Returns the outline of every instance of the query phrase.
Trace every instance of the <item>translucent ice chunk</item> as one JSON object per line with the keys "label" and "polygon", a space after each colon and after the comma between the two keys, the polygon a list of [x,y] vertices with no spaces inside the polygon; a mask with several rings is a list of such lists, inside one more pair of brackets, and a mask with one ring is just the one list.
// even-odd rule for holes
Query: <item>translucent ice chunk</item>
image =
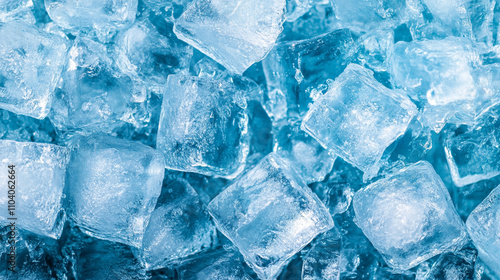
{"label": "translucent ice chunk", "polygon": [[144,236],[142,250],[147,270],[153,270],[166,267],[169,262],[197,253],[204,249],[209,248],[215,237],[216,231],[215,227],[208,213],[198,197],[195,191],[187,181],[180,179],[169,181],[162,189],[162,193],[158,200],[156,208],[153,212]]}
{"label": "translucent ice chunk", "polygon": [[24,21],[31,24],[35,23],[35,18],[32,11],[33,7],[33,0],[4,0],[0,2],[0,22],[20,21]]}
{"label": "translucent ice chunk", "polygon": [[486,198],[469,216],[466,222],[468,232],[478,250],[479,256],[494,274],[500,277],[500,254],[498,254],[500,247],[499,239],[500,233],[500,187],[496,187]]}
{"label": "translucent ice chunk", "polygon": [[176,170],[228,177],[234,176],[242,170],[248,153],[249,136],[247,131],[248,121],[245,92],[238,88],[235,84],[220,77],[198,77],[178,74],[168,76],[166,93],[164,94],[157,140],[157,149],[164,153],[167,168]]}
{"label": "translucent ice chunk", "polygon": [[117,30],[122,29],[130,25],[134,20],[136,15],[138,2],[137,0],[49,0],[45,0],[45,7],[50,17],[56,24],[72,33],[76,35],[81,32],[89,34],[98,38],[103,41],[108,41]]}
{"label": "translucent ice chunk", "polygon": [[160,193],[164,174],[164,161],[161,153],[149,147],[139,143],[107,136],[92,136],[81,139],[72,155],[69,171],[68,203],[70,217],[85,233],[98,238],[122,243],[139,248],[142,244],[143,235]]}
{"label": "translucent ice chunk", "polygon": [[[5,210],[0,212],[0,224],[7,225],[12,221],[7,218],[17,217],[16,223],[18,227],[40,235],[48,236],[56,239],[60,237],[65,218],[62,202],[63,191],[65,184],[66,169],[69,161],[69,150],[64,147],[49,144],[21,142],[6,140],[0,140],[0,166],[4,171],[0,176],[2,192],[6,195],[0,196],[0,206]],[[8,212],[9,200],[13,200],[15,206],[11,216]],[[7,196],[12,189],[14,193],[12,197]]]}
{"label": "translucent ice chunk", "polygon": [[356,222],[377,250],[382,254],[388,265],[396,269],[404,270],[409,269],[434,256],[461,245],[467,235],[463,223],[454,208],[449,193],[441,179],[428,162],[421,161],[404,169],[390,177],[379,180],[356,193],[354,197],[353,204],[356,217]]}
{"label": "translucent ice chunk", "polygon": [[[290,116],[304,115],[307,111],[312,100],[311,91],[321,83],[325,83],[327,79],[334,79],[344,70],[348,63],[352,61],[355,51],[355,45],[350,31],[346,29],[342,29],[320,36],[307,40],[283,43],[276,46],[263,61],[263,66],[269,92],[277,92],[273,95],[270,95],[268,107],[273,117],[277,120]],[[284,113],[280,107],[286,108]]]}
{"label": "translucent ice chunk", "polygon": [[253,279],[244,271],[243,262],[240,255],[236,252],[219,250],[212,252],[198,255],[198,256],[186,261],[177,269],[180,280],[190,280],[213,279],[236,280],[249,280]]}
{"label": "translucent ice chunk", "polygon": [[117,40],[118,55],[117,62],[122,72],[129,74],[131,76],[138,76],[140,80],[139,82],[144,83],[150,91],[159,94],[163,94],[166,87],[166,80],[168,75],[176,73],[189,67],[189,63],[192,55],[192,48],[183,42],[176,39],[174,35],[167,37],[162,34],[147,20],[143,20],[135,23],[134,25],[122,33]]}
{"label": "translucent ice chunk", "polygon": [[286,0],[253,0],[249,1],[239,0],[228,2],[224,0],[195,0],[175,23],[174,32],[181,40],[185,41],[221,64],[229,70],[240,74],[254,63],[262,60],[273,46],[282,29]]}
{"label": "translucent ice chunk", "polygon": [[302,275],[302,280],[321,280],[325,279],[334,280],[340,280],[341,263],[341,256],[340,252],[341,248],[341,242],[340,235],[333,230],[325,234],[309,251],[303,258]]}
{"label": "translucent ice chunk", "polygon": [[327,93],[316,100],[304,118],[302,128],[326,148],[365,172],[369,171],[380,159],[385,149],[395,140],[404,133],[408,125],[417,112],[416,106],[402,93],[385,87],[374,79],[371,71],[355,64],[350,64],[329,88]]}
{"label": "translucent ice chunk", "polygon": [[269,279],[277,276],[287,260],[309,243],[315,236],[333,227],[333,221],[328,211],[285,160],[272,153],[263,159],[250,171],[236,181],[209,203],[208,210],[214,218],[218,229],[237,246],[247,262],[262,279]]}
{"label": "translucent ice chunk", "polygon": [[89,132],[95,132],[110,131],[122,121],[138,125],[148,117],[145,107],[145,97],[139,89],[135,87],[131,77],[118,71],[113,62],[108,56],[108,51],[104,45],[83,37],[77,37],[69,51],[67,62],[62,75],[63,81],[56,93],[57,98],[54,103],[52,113],[50,117],[56,127],[62,130],[79,130]]}
{"label": "translucent ice chunk", "polygon": [[65,41],[59,37],[44,32],[20,22],[0,23],[0,108],[39,119],[45,118],[50,110],[53,98],[53,92],[60,77],[67,48]]}
{"label": "translucent ice chunk", "polygon": [[472,33],[471,24],[469,16],[467,12],[465,2],[470,0],[422,0],[426,7],[432,15],[435,21],[446,27],[448,34],[452,34],[456,36],[463,35],[470,37]]}

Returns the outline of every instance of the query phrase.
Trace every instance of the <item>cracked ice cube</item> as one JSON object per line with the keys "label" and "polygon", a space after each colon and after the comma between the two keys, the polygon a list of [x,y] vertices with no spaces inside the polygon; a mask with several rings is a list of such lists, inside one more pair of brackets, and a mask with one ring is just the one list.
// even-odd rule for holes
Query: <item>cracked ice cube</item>
{"label": "cracked ice cube", "polygon": [[215,237],[216,231],[215,226],[211,220],[209,214],[200,200],[196,192],[188,182],[182,179],[176,179],[166,183],[162,189],[162,193],[158,199],[156,208],[151,215],[149,223],[144,235],[142,250],[147,270],[153,270],[165,267],[172,261],[192,255],[210,247]]}
{"label": "cracked ice cube", "polygon": [[56,35],[49,34],[20,22],[0,23],[0,108],[39,119],[45,118],[51,109],[53,97],[53,92],[60,77],[63,66],[67,48],[64,40]]}
{"label": "cracked ice cube", "polygon": [[412,118],[418,113],[416,107],[409,99],[400,92],[386,88],[374,79],[372,71],[355,64],[350,64],[342,74],[330,86],[327,92],[316,100],[304,118],[301,128],[308,133],[326,148],[365,172],[370,171],[380,159],[385,149],[400,136],[403,135]]}
{"label": "cracked ice cube", "polygon": [[260,161],[256,167],[238,179],[209,203],[208,209],[215,221],[218,229],[236,245],[244,257],[246,261],[262,279],[269,279],[277,276],[283,267],[291,257],[305,246],[317,235],[328,230],[333,227],[333,221],[328,211],[318,198],[307,186],[287,161],[272,153]]}
{"label": "cracked ice cube", "polygon": [[282,29],[286,0],[237,0],[233,1],[217,0],[195,0],[175,23],[174,33],[182,40],[193,46],[231,71],[241,74],[254,63],[263,59],[273,46]]}
{"label": "cracked ice cube", "polygon": [[[9,141],[11,140],[0,140],[0,166],[4,172],[0,175],[0,179],[2,191],[5,195],[0,196],[0,206],[5,210],[0,212],[0,224],[7,225],[12,221],[7,218],[12,217],[17,217],[16,223],[19,228],[41,235],[57,238],[61,236],[63,226],[65,218],[62,202],[63,191],[65,184],[66,169],[69,161],[69,150],[65,147],[49,144]],[[15,202],[14,216],[9,215],[8,206],[11,199]],[[13,197],[8,196],[10,190],[14,191]],[[14,185],[13,189],[7,186]],[[12,169],[7,167],[14,165]]]}
{"label": "cracked ice cube", "polygon": [[200,173],[211,176],[233,177],[243,169],[248,152],[249,138],[248,131],[248,116],[246,110],[246,104],[245,91],[241,89],[235,84],[219,77],[198,77],[178,74],[168,76],[166,93],[164,94],[157,139],[157,149],[164,153],[167,168],[175,170]]}
{"label": "cracked ice cube", "polygon": [[102,239],[121,243],[140,248],[142,243],[143,235],[160,193],[164,174],[164,162],[162,154],[149,147],[139,143],[107,136],[100,136],[95,135],[80,139],[72,156],[68,172],[69,179],[68,196],[69,214],[73,221],[88,235]]}
{"label": "cracked ice cube", "polygon": [[452,203],[450,195],[441,179],[428,162],[420,161],[387,178],[379,180],[358,191],[354,197],[353,203],[357,224],[375,247],[382,255],[389,266],[396,269],[407,270],[434,256],[461,245],[467,235],[465,228]]}
{"label": "cracked ice cube", "polygon": [[499,239],[500,233],[500,186],[494,189],[472,212],[467,219],[466,224],[468,232],[474,244],[478,250],[479,256],[493,272],[500,276],[500,253],[499,255],[500,247]]}

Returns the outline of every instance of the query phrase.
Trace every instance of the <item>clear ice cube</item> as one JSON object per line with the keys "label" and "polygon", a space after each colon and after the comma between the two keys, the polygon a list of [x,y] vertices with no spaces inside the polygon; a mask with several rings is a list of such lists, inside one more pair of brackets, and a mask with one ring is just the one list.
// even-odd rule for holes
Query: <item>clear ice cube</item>
{"label": "clear ice cube", "polygon": [[328,230],[333,227],[333,221],[327,209],[312,192],[288,162],[275,154],[271,153],[263,159],[250,171],[238,179],[210,202],[208,209],[215,221],[218,229],[236,245],[244,257],[246,261],[262,279],[269,279],[277,276],[283,267],[291,257],[309,243],[317,235]]}
{"label": "clear ice cube", "polygon": [[322,236],[320,240],[318,240],[302,259],[303,260],[302,271],[302,280],[324,280],[322,279],[336,280],[340,280],[341,264],[341,239],[339,234],[333,229]]}
{"label": "clear ice cube", "polygon": [[[5,171],[0,174],[1,189],[4,195],[0,196],[0,206],[5,210],[0,212],[0,221],[1,225],[7,225],[11,222],[15,222],[19,228],[41,235],[58,239],[61,235],[65,218],[63,207],[63,194],[66,172],[70,154],[68,148],[50,144],[11,141],[7,140],[0,140],[0,167]],[[9,211],[10,205],[14,205],[15,210]],[[8,220],[14,217],[18,220]],[[14,203],[8,203],[11,199]]]}
{"label": "clear ice cube", "polygon": [[228,2],[224,0],[195,0],[175,23],[174,33],[182,40],[193,46],[231,71],[240,74],[253,64],[263,59],[271,49],[282,30],[286,0],[253,0],[249,1],[239,0]]}
{"label": "clear ice cube", "polygon": [[200,77],[178,74],[168,76],[167,87],[164,95],[157,139],[157,149],[165,154],[166,165],[168,169],[199,173],[211,176],[235,177],[243,169],[248,152],[249,139],[248,130],[248,116],[246,110],[246,92],[230,81],[219,77]]}
{"label": "clear ice cube", "polygon": [[215,238],[216,231],[215,226],[211,220],[209,214],[200,200],[196,192],[188,182],[182,179],[178,179],[166,182],[162,189],[162,193],[158,199],[156,209],[153,211],[144,235],[142,249],[143,258],[148,270],[155,270],[166,266],[173,261],[198,253],[204,249],[210,248],[212,243]]}
{"label": "clear ice cube", "polygon": [[458,247],[462,245],[467,235],[463,224],[454,207],[447,189],[439,176],[428,162],[421,161],[402,170],[391,176],[377,181],[358,191],[354,196],[353,203],[357,224],[368,238],[376,249],[381,253],[388,265],[395,269],[406,270],[411,268],[436,255]]}
{"label": "clear ice cube", "polygon": [[466,222],[467,230],[474,244],[478,250],[479,257],[488,267],[493,273],[500,277],[500,253],[499,255],[500,247],[499,239],[500,233],[500,186],[494,189],[484,200],[469,216]]}
{"label": "clear ice cube", "polygon": [[23,21],[27,23],[31,24],[35,23],[35,18],[33,12],[34,5],[32,0],[4,0],[0,2],[0,22]]}
{"label": "clear ice cube", "polygon": [[416,106],[401,92],[387,88],[381,84],[372,76],[373,72],[356,64],[350,64],[346,69],[329,87],[328,91],[316,100],[304,118],[301,128],[334,154],[342,158],[365,172],[372,172],[387,147],[400,136],[403,135],[408,125],[417,112]]}
{"label": "clear ice cube", "polygon": [[39,119],[46,118],[51,108],[53,97],[53,92],[59,80],[64,63],[67,48],[65,40],[55,35],[47,33],[21,22],[11,22],[7,23],[0,23],[0,66],[0,108],[24,115]]}
{"label": "clear ice cube", "polygon": [[93,135],[81,139],[75,144],[76,148],[72,154],[68,172],[69,183],[68,192],[68,212],[74,223],[90,236],[106,240],[123,243],[137,248],[141,248],[143,236],[161,190],[162,182],[164,175],[164,163],[163,156],[157,151],[140,143],[108,136]]}

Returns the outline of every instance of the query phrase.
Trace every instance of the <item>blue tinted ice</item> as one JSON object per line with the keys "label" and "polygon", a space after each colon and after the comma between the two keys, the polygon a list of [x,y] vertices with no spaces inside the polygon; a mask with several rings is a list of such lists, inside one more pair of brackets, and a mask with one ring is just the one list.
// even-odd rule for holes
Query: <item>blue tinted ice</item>
{"label": "blue tinted ice", "polygon": [[135,247],[141,247],[143,236],[161,190],[164,173],[164,161],[162,155],[157,151],[140,143],[106,136],[91,136],[80,139],[73,153],[68,173],[69,179],[68,196],[69,214],[73,221],[87,234],[101,239],[123,243]]}
{"label": "blue tinted ice", "polygon": [[210,202],[208,209],[215,221],[218,229],[236,245],[248,263],[261,279],[269,279],[277,276],[283,267],[291,257],[305,246],[317,235],[328,230],[334,226],[330,215],[325,207],[307,186],[287,161],[272,153],[264,158],[250,171],[237,180]]}
{"label": "blue tinted ice", "polygon": [[324,234],[313,246],[302,259],[303,260],[302,271],[302,280],[321,280],[325,279],[336,280],[340,279],[341,267],[341,241],[340,236],[335,229]]}
{"label": "blue tinted ice", "polygon": [[109,41],[116,31],[124,28],[132,24],[135,19],[138,2],[137,0],[45,0],[45,7],[51,19],[58,25],[69,32],[75,35],[82,33],[97,37],[103,41]]}
{"label": "blue tinted ice", "polygon": [[35,18],[33,14],[33,10],[34,6],[32,0],[4,0],[0,2],[0,22],[20,21],[24,21],[32,24],[35,22]]}
{"label": "blue tinted ice", "polygon": [[153,270],[165,267],[173,261],[198,253],[204,249],[210,248],[215,237],[216,229],[207,211],[201,202],[196,192],[188,182],[182,179],[170,180],[162,187],[162,193],[158,199],[156,208],[151,215],[151,218],[144,234],[142,248],[142,252],[147,270]]}
{"label": "blue tinted ice", "polygon": [[248,152],[249,137],[248,132],[248,116],[246,110],[246,103],[245,92],[238,88],[234,83],[220,77],[200,77],[179,74],[177,75],[169,75],[163,101],[157,140],[157,148],[164,154],[167,168],[176,170],[228,177],[234,176],[243,169]]}
{"label": "blue tinted ice", "polygon": [[500,256],[498,253],[500,249],[499,239],[500,233],[500,187],[496,187],[474,211],[468,216],[466,224],[468,233],[472,239],[474,244],[478,250],[479,257],[488,267],[495,274],[500,278]]}
{"label": "blue tinted ice", "polygon": [[350,31],[346,29],[342,29],[307,40],[289,42],[276,45],[263,62],[263,66],[269,93],[268,107],[271,115],[277,120],[285,118],[302,116],[308,109],[313,100],[312,91],[322,83],[325,83],[327,79],[335,79],[353,59],[355,51],[355,44]]}
{"label": "blue tinted ice", "polygon": [[341,157],[365,172],[373,169],[381,157],[385,149],[395,140],[404,133],[408,125],[417,112],[416,107],[404,93],[386,88],[374,79],[371,71],[355,64],[350,64],[342,74],[330,86],[327,92],[316,100],[304,118],[302,128],[326,148],[336,155]]}
{"label": "blue tinted ice", "polygon": [[[0,205],[4,211],[0,212],[0,221],[1,225],[8,225],[11,221],[7,218],[12,217],[17,218],[16,224],[20,228],[37,234],[51,237],[56,239],[60,237],[65,219],[62,200],[65,181],[66,170],[69,160],[69,150],[64,147],[48,144],[0,140],[0,166],[4,172],[0,175],[1,189],[5,195],[0,197]],[[15,202],[16,208],[13,216],[9,216],[8,206],[11,199]],[[8,186],[14,185],[15,196],[9,198],[8,191],[13,189]],[[7,167],[14,165],[12,169]]]}
{"label": "blue tinted ice", "polygon": [[229,70],[240,74],[254,63],[263,59],[273,46],[282,29],[286,0],[253,0],[249,1],[241,0],[230,1],[218,0],[195,0],[175,23],[174,31],[177,36],[221,64]]}
{"label": "blue tinted ice", "polygon": [[353,204],[356,215],[356,222],[377,250],[381,253],[388,265],[396,269],[404,270],[409,269],[434,256],[460,246],[467,234],[462,221],[455,210],[446,187],[431,165],[427,162],[421,161],[389,177],[377,181],[358,191],[354,197]]}
{"label": "blue tinted ice", "polygon": [[39,119],[46,117],[50,110],[53,99],[53,92],[60,77],[66,53],[66,42],[60,37],[44,32],[20,22],[11,22],[9,23],[0,23],[0,68],[0,108]]}

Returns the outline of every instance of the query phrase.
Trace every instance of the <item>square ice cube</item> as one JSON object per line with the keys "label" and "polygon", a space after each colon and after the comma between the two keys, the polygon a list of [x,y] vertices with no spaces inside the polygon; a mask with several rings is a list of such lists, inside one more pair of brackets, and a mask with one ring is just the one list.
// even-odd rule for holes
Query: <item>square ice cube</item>
{"label": "square ice cube", "polygon": [[282,29],[286,0],[236,0],[232,1],[220,0],[195,0],[191,4],[175,23],[174,30],[177,37],[193,46],[231,71],[240,74],[253,64],[263,59],[273,46]]}
{"label": "square ice cube", "polygon": [[308,133],[326,148],[332,151],[332,153],[342,158],[365,172],[369,171],[381,158],[385,149],[400,136],[403,135],[412,118],[417,114],[416,106],[403,93],[387,88],[375,80],[372,71],[355,64],[350,64],[342,74],[329,87],[328,91],[316,100],[304,118],[302,124],[302,129]]}
{"label": "square ice cube", "polygon": [[162,189],[162,193],[158,199],[156,208],[152,213],[148,226],[144,234],[142,249],[143,259],[148,270],[156,270],[167,266],[170,262],[199,252],[210,247],[215,238],[216,233],[216,229],[205,207],[201,202],[196,192],[188,182],[182,179],[174,179],[166,182]]}
{"label": "square ice cube", "polygon": [[55,35],[49,34],[20,22],[0,23],[0,108],[39,119],[45,118],[51,109],[53,97],[53,92],[60,77],[64,63],[67,48],[65,40]]}
{"label": "square ice cube", "polygon": [[377,181],[358,191],[354,196],[353,203],[357,224],[374,246],[382,255],[389,266],[395,269],[407,270],[434,256],[461,245],[467,235],[462,221],[455,210],[449,193],[441,179],[428,162],[422,161],[408,167],[389,177]]}
{"label": "square ice cube", "polygon": [[317,235],[328,230],[333,227],[333,221],[328,211],[318,198],[307,186],[287,161],[272,153],[263,159],[250,171],[237,180],[210,202],[208,209],[215,221],[218,229],[236,245],[248,263],[261,279],[270,279],[276,277],[282,268],[292,256],[303,248]]}
{"label": "square ice cube", "polygon": [[139,143],[107,136],[94,135],[79,139],[75,150],[72,154],[68,170],[69,176],[68,199],[69,214],[73,221],[88,235],[102,239],[122,243],[139,248],[142,244],[143,235],[160,193],[164,174],[164,162],[162,154],[149,147]]}
{"label": "square ice cube", "polygon": [[132,24],[135,19],[137,10],[138,0],[45,0],[45,7],[50,18],[59,26],[76,35],[81,32],[98,38],[103,41],[107,41],[112,38],[116,30],[122,29]]}
{"label": "square ice cube", "polygon": [[[275,120],[285,118],[288,116],[301,116],[306,113],[313,99],[312,92],[319,84],[325,83],[327,79],[333,79],[337,77],[354,58],[355,50],[355,44],[350,31],[346,29],[342,29],[306,40],[287,42],[276,45],[266,58],[262,62],[269,92],[279,91],[279,93],[271,95],[268,105]],[[279,112],[282,106],[286,107],[286,112]],[[279,99],[284,94],[282,102]],[[283,101],[287,104],[282,105]]]}
{"label": "square ice cube", "polygon": [[[70,153],[68,149],[57,145],[26,142],[19,142],[7,140],[0,140],[0,167],[2,171],[0,175],[1,190],[4,195],[0,196],[0,206],[5,210],[0,212],[0,224],[7,225],[11,222],[15,222],[19,228],[41,235],[47,236],[58,239],[62,232],[65,216],[62,204],[62,200],[65,183],[66,169],[69,161]],[[13,204],[12,216],[10,209]],[[8,220],[14,217],[18,220]]]}
{"label": "square ice cube", "polygon": [[211,176],[233,177],[243,169],[248,152],[249,138],[247,129],[248,123],[248,116],[246,110],[246,104],[245,91],[240,89],[233,83],[219,77],[198,77],[178,74],[168,76],[166,93],[164,94],[157,139],[157,149],[164,153],[167,169],[199,173]]}
{"label": "square ice cube", "polygon": [[498,186],[474,209],[467,219],[466,224],[467,230],[474,244],[478,250],[479,257],[499,278],[500,276],[500,224],[500,186]]}

